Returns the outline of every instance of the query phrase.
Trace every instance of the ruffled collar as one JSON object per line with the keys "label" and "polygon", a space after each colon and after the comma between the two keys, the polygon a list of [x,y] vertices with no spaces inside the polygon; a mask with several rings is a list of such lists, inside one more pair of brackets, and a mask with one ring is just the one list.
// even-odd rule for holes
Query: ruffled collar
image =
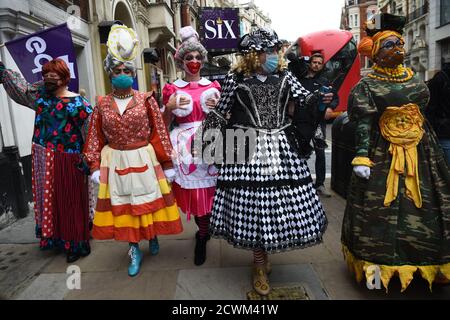
{"label": "ruffled collar", "polygon": [[[190,83],[191,82],[187,82],[181,79],[177,79],[173,84],[178,87],[181,88],[183,88],[189,85]],[[211,81],[203,77],[197,82],[197,83],[202,86],[207,86],[211,84]]]}

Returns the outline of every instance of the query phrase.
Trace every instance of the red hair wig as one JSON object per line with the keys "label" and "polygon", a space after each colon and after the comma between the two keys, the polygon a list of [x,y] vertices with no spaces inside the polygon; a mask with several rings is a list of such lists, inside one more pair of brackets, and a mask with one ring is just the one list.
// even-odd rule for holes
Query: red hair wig
{"label": "red hair wig", "polygon": [[42,68],[42,75],[44,75],[50,72],[53,72],[57,74],[61,79],[63,83],[63,86],[67,86],[69,84],[70,80],[70,71],[67,65],[63,60],[58,58],[50,61],[45,64]]}

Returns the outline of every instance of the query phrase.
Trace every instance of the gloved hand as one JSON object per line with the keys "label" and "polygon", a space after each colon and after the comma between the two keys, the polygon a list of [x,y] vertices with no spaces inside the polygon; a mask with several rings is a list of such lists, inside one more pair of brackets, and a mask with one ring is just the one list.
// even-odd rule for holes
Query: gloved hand
{"label": "gloved hand", "polygon": [[353,170],[357,176],[361,178],[366,179],[368,180],[370,176],[371,170],[370,172],[370,167],[366,166],[359,165],[353,167]]}
{"label": "gloved hand", "polygon": [[164,170],[164,174],[165,174],[167,180],[171,183],[175,180],[176,174],[175,170],[173,169],[166,169],[168,170]]}
{"label": "gloved hand", "polygon": [[100,170],[97,170],[93,172],[91,176],[91,181],[92,181],[97,184],[100,184]]}

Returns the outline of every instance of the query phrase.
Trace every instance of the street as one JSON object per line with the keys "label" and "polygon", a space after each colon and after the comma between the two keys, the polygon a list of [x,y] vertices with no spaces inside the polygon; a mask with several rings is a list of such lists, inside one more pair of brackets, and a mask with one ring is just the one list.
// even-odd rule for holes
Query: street
{"label": "street", "polygon": [[[204,305],[189,314],[181,302],[278,300],[450,300],[450,284],[435,283],[450,278],[450,174],[450,0],[356,0],[278,1],[262,0],[120,0],[25,0],[0,2],[0,300],[166,300],[177,305],[171,315],[206,315]],[[333,138],[331,120],[326,124],[326,165],[325,186],[313,187],[303,156],[319,120],[347,114],[337,120]],[[219,174],[210,162],[196,163],[197,158],[212,156],[223,165]],[[306,161],[313,179],[316,183],[315,154]],[[209,239],[208,232],[230,240]],[[356,270],[361,282],[348,269],[347,263]],[[234,305],[263,305],[239,302]],[[382,285],[391,279],[387,290]]]}
{"label": "street", "polygon": [[[40,251],[34,235],[34,218],[32,212],[26,219],[20,220],[13,225],[0,231],[0,295],[6,299],[65,299],[69,300],[88,299],[103,299],[234,300],[247,299],[247,293],[251,291],[251,274],[252,256],[251,252],[234,248],[222,240],[213,239],[208,243],[206,264],[198,268],[193,263],[196,227],[193,221],[188,222],[182,214],[184,231],[181,235],[160,237],[160,253],[156,256],[150,256],[147,242],[140,243],[144,256],[141,273],[136,277],[131,279],[127,274],[128,258],[128,244],[111,241],[92,241],[92,252],[87,258],[82,258],[75,263],[81,272],[80,289],[70,290],[67,285],[67,265],[64,255],[48,251]],[[296,250],[285,253],[272,255],[270,259],[274,267],[270,279],[273,287],[301,287],[305,289],[307,298],[312,300],[371,299],[407,300],[412,299],[450,299],[450,286],[433,286],[433,292],[429,291],[427,283],[418,276],[404,293],[400,293],[400,283],[396,277],[391,282],[388,293],[383,290],[368,290],[365,283],[357,284],[354,278],[348,271],[342,255],[340,241],[341,223],[345,207],[345,200],[335,193],[332,198],[321,198],[329,221],[323,244],[301,250]],[[328,139],[331,151],[331,125],[328,125]],[[327,152],[327,163],[329,166],[331,153]]]}

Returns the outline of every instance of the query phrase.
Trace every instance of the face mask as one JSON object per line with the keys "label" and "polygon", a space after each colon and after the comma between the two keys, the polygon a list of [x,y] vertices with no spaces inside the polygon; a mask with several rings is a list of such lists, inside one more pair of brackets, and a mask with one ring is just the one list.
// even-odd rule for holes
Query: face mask
{"label": "face mask", "polygon": [[133,79],[132,77],[127,75],[122,74],[118,76],[113,78],[112,79],[111,81],[113,86],[118,89],[126,89],[131,87],[133,83]]}
{"label": "face mask", "polygon": [[271,54],[266,56],[266,62],[263,64],[262,65],[263,70],[267,73],[270,74],[274,73],[277,69],[279,61],[278,54]]}
{"label": "face mask", "polygon": [[201,64],[200,62],[189,62],[185,64],[185,71],[192,75],[196,75],[200,70],[202,65]]}
{"label": "face mask", "polygon": [[59,87],[58,84],[58,80],[46,80],[44,83],[46,91],[50,93],[52,93],[56,91]]}

